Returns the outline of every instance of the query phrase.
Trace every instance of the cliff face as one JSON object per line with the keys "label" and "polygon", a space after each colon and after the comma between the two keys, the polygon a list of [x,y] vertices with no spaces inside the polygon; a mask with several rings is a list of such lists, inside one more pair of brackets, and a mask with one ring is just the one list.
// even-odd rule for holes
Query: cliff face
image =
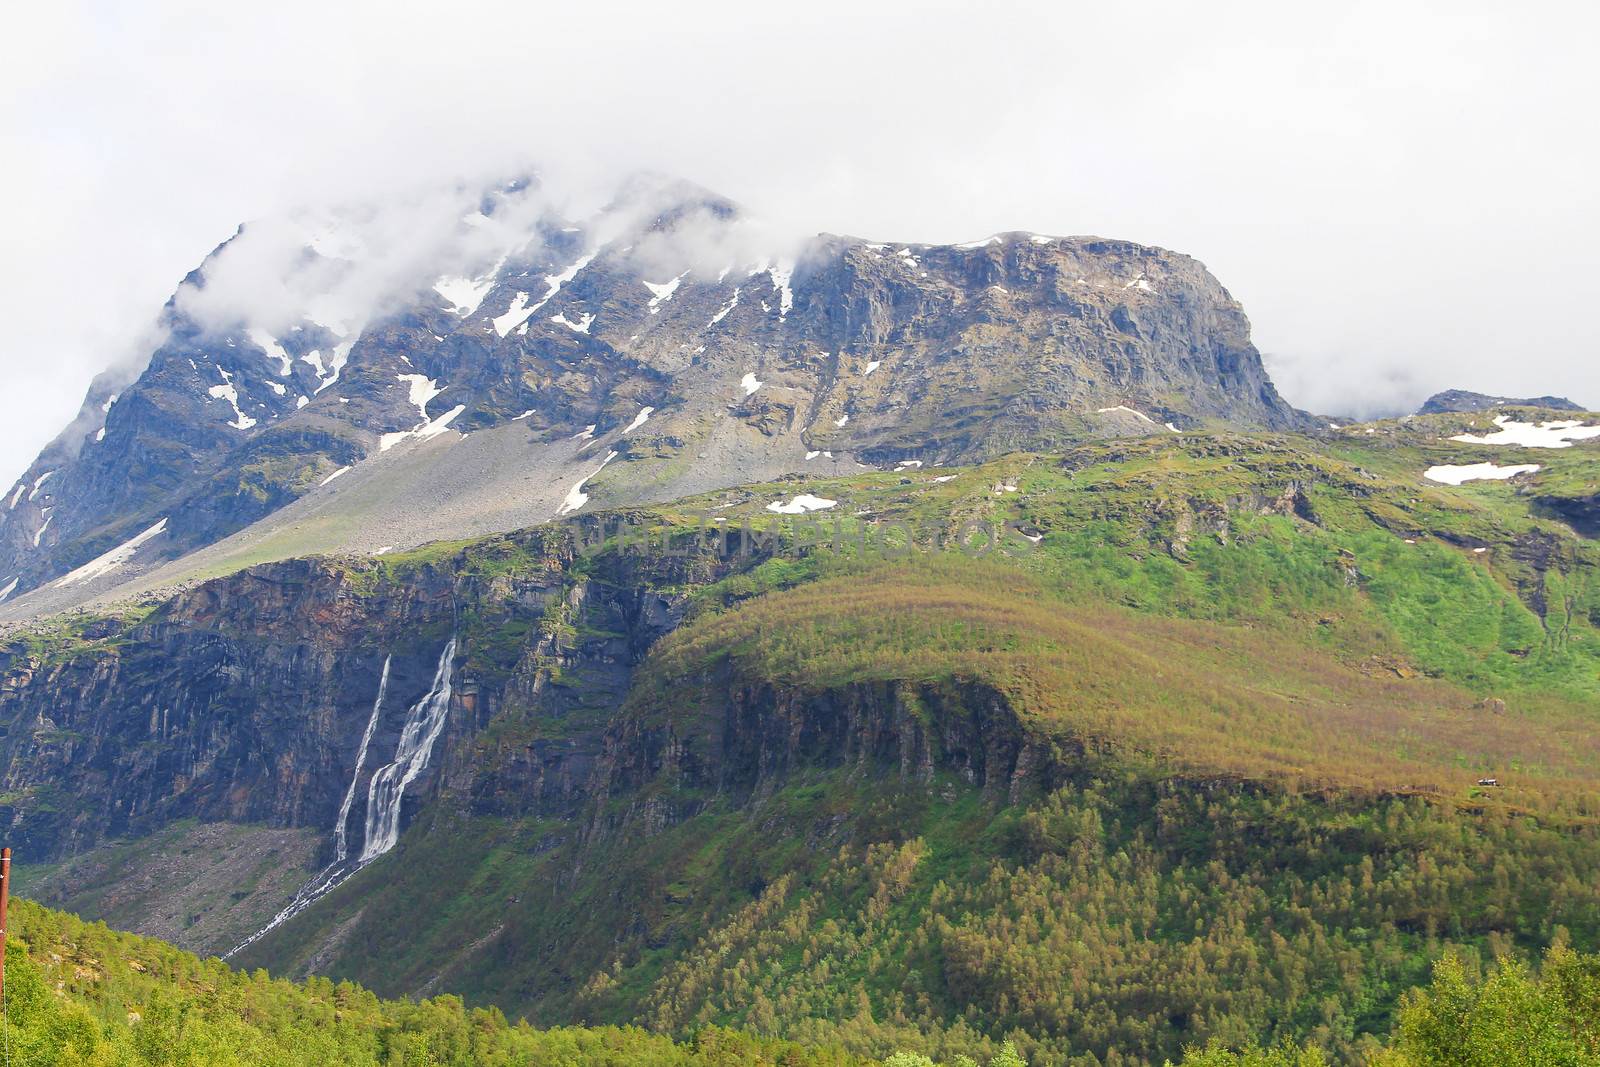
{"label": "cliff face", "polygon": [[[450,625],[449,584],[424,581],[364,598],[351,596],[349,575],[325,564],[300,562],[265,568],[201,587],[165,606],[155,619],[120,630],[92,630],[79,651],[54,651],[13,644],[0,658],[0,715],[8,730],[0,749],[12,834],[34,857],[63,856],[115,837],[144,834],[181,818],[264,823],[275,826],[331,825],[353,754],[374,699],[384,658],[394,653],[394,692],[414,696],[425,688],[439,646],[425,637]],[[394,744],[392,725],[376,740]]]}
{"label": "cliff face", "polygon": [[[801,470],[972,458],[1098,436],[1161,433],[1211,422],[1279,430],[1311,430],[1312,422],[1280,399],[1264,370],[1241,307],[1195,259],[1127,242],[1008,233],[963,246],[893,245],[832,236],[758,253],[731,204],[677,187],[624,201],[580,224],[547,212],[514,224],[477,258],[423,272],[357,321],[330,316],[315,297],[268,327],[212,308],[231,266],[255,247],[248,227],[187,279],[164,314],[162,339],[135,381],[97,383],[79,419],[8,494],[0,514],[0,596],[11,600],[48,581],[66,598],[228,537],[311,495],[342,516],[314,547],[362,550],[527,526],[562,508],[567,490],[613,449],[619,455],[597,483],[613,503],[662,499]],[[446,448],[458,455],[371,499],[357,499],[363,479],[400,478],[405,454]],[[492,194],[459,228],[465,233],[526,210],[518,188]],[[335,280],[348,263],[312,236],[302,259]],[[433,525],[419,531],[400,502],[434,494]],[[506,479],[511,464],[541,473],[534,489]],[[513,515],[495,510],[508,497],[522,501]]]}
{"label": "cliff face", "polygon": [[[563,856],[552,872],[582,870],[627,841],[648,841],[710,809],[753,806],[792,780],[839,770],[926,786],[938,771],[950,771],[1001,804],[1059,782],[1059,758],[1036,747],[1001,695],[978,683],[866,684],[810,693],[718,675],[675,680],[670,714],[638,696],[638,672],[655,642],[678,625],[693,592],[764,558],[735,534],[680,552],[582,551],[601,529],[583,519],[434,557],[379,561],[313,560],[266,565],[189,589],[140,619],[103,620],[15,642],[0,653],[0,811],[10,840],[33,862],[73,860],[95,887],[92,899],[59,878],[41,889],[46,898],[88,909],[112,909],[120,921],[213,953],[229,949],[290,901],[272,894],[313,884],[318,869],[351,877],[372,837],[385,766],[398,762],[438,680],[441,650],[455,640],[446,710],[431,752],[399,792],[397,831],[423,817],[541,826],[538,852]],[[122,844],[150,841],[183,866],[192,841],[234,840],[227,830],[183,830],[193,824],[245,831],[217,869],[258,870],[263,846],[304,867],[297,882],[282,875],[242,903],[227,900],[209,872],[203,904],[136,867],[123,874],[111,857]],[[333,965],[341,949],[321,944],[321,963],[285,950],[270,937],[242,958],[304,967]],[[138,901],[114,888],[134,875],[149,883]]]}

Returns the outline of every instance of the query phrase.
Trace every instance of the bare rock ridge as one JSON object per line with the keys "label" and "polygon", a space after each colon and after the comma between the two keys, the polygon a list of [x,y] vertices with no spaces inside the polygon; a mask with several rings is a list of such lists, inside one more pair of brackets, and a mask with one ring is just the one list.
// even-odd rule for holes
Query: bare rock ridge
{"label": "bare rock ridge", "polygon": [[[329,550],[367,551],[526,526],[587,505],[659,500],[783,474],[927,460],[957,461],[1097,437],[1171,432],[1211,425],[1314,432],[1317,424],[1279,397],[1252,342],[1243,309],[1197,260],[1124,241],[1007,232],[964,245],[889,244],[824,234],[794,247],[763,241],[731,203],[681,184],[635,183],[595,217],[569,220],[538,199],[537,185],[517,181],[456,208],[439,229],[438,252],[397,279],[386,250],[359,219],[245,226],[184,281],[161,315],[162,336],[141,373],[97,380],[77,420],[0,500],[0,611],[14,618],[71,605],[161,564],[244,536],[250,560]],[[271,312],[238,300],[239,279],[259,276],[266,264],[285,277]],[[300,539],[279,551],[261,533],[294,522]],[[386,265],[382,299],[371,297],[374,262]]]}
{"label": "bare rock ridge", "polygon": [[1520,399],[1453,389],[1434,394],[1416,411],[1420,415],[1480,412],[1499,407],[1526,407],[1568,411],[1587,411],[1588,409],[1564,397],[1548,396]]}

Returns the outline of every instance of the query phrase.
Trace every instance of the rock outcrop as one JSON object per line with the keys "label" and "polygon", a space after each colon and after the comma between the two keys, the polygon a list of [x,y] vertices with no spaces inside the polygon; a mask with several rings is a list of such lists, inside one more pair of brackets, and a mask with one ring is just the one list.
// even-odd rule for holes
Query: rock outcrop
{"label": "rock outcrop", "polygon": [[1502,407],[1524,407],[1566,411],[1583,411],[1590,410],[1564,397],[1548,396],[1529,398],[1510,398],[1462,390],[1447,390],[1433,395],[1416,411],[1418,415],[1479,412]]}

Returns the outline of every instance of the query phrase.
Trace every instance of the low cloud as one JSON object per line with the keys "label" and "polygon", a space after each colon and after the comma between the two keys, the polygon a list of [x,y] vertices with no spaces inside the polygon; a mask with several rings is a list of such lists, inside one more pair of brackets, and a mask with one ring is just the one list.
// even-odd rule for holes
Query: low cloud
{"label": "low cloud", "polygon": [[[120,357],[183,275],[243,221],[288,218],[301,204],[386,204],[512,174],[537,160],[551,185],[572,191],[574,218],[601,207],[616,176],[645,168],[686,178],[739,202],[783,239],[823,231],[902,241],[964,241],[1011,229],[1127,238],[1196,255],[1243,301],[1293,403],[1353,411],[1452,386],[1600,400],[1600,321],[1577,311],[1593,300],[1600,210],[1590,186],[1600,147],[1581,134],[1600,76],[1587,48],[1600,26],[1600,9],[1550,0],[1522,6],[1363,1],[1329,12],[1255,0],[1208,6],[1159,0],[1137,5],[886,3],[636,5],[605,0],[567,8],[466,0],[445,11],[371,2],[234,7],[161,0],[134,12],[71,0],[19,10],[8,29],[27,44],[0,69],[0,224],[8,238],[0,260],[0,370],[15,401],[0,422],[0,471],[16,472],[74,411],[91,374]],[[373,219],[375,268],[325,278],[313,270],[223,279],[204,313],[222,315],[260,281],[255,307],[283,309],[324,283],[338,308],[374,306],[411,284],[448,233]],[[745,252],[738,227],[684,253],[701,271],[774,242],[758,234]],[[265,262],[283,263],[289,236],[245,231]]]}

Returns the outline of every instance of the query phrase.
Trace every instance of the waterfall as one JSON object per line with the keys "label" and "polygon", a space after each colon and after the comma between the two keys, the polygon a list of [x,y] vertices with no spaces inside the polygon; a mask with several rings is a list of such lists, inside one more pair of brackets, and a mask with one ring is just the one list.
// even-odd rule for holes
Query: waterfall
{"label": "waterfall", "polygon": [[344,797],[334,831],[335,853],[334,866],[342,864],[347,856],[347,824],[353,800],[356,793],[369,746],[380,717],[389,677],[392,655],[386,657],[382,670],[379,689],[368,723],[359,746],[351,781]]}
{"label": "waterfall", "polygon": [[453,661],[457,640],[452,636],[441,655],[432,687],[427,695],[409,710],[393,762],[375,771],[369,785],[364,846],[358,863],[363,865],[392,849],[398,838],[402,802],[405,789],[427,767],[433,747],[446,719],[452,694]]}
{"label": "waterfall", "polygon": [[370,782],[362,852],[353,864],[349,860],[346,828],[370,744],[381,717],[393,656],[386,657],[376,699],[357,753],[354,769],[334,829],[335,859],[297,891],[295,897],[268,924],[222,956],[230,958],[338,887],[376,858],[393,848],[398,839],[401,804],[405,789],[426,769],[435,743],[448,713],[452,690],[453,666],[456,640],[453,636],[443,650],[430,691],[409,709],[393,761],[375,771]]}

